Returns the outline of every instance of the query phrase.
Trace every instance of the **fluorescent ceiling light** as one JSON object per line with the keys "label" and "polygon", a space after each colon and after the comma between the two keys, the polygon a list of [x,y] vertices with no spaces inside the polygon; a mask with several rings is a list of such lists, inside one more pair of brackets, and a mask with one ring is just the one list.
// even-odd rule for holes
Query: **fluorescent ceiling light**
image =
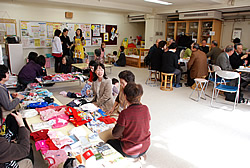
{"label": "fluorescent ceiling light", "polygon": [[143,1],[150,2],[164,5],[172,5],[172,3],[167,2],[159,0],[145,0]]}

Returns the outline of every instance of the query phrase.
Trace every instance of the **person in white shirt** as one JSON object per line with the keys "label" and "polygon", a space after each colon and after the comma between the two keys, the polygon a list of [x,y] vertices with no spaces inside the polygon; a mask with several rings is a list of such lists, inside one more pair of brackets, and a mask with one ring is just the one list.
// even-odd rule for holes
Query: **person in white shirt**
{"label": "person in white shirt", "polygon": [[52,41],[52,56],[54,56],[55,60],[55,72],[58,73],[60,72],[60,68],[62,60],[62,53],[63,55],[62,46],[61,40],[60,38],[61,34],[61,30],[57,29],[56,29],[54,33],[54,37]]}

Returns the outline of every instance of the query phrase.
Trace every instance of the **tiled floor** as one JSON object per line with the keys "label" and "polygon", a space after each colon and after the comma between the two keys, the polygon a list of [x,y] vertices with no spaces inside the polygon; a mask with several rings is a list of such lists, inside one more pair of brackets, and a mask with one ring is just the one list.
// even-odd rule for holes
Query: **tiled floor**
{"label": "tiled floor", "polygon": [[[118,73],[125,69],[131,70],[136,76],[136,82],[142,84],[144,90],[144,94],[142,99],[142,103],[147,105],[150,110],[152,119],[151,124],[151,146],[147,154],[146,164],[143,165],[144,168],[226,168],[250,168],[250,162],[249,157],[250,155],[250,105],[243,104],[239,104],[234,111],[230,111],[211,107],[209,97],[205,100],[200,99],[200,102],[196,102],[188,98],[192,91],[189,87],[175,88],[170,92],[160,90],[159,87],[151,87],[144,84],[148,75],[147,69],[141,69],[130,67],[114,67],[111,75],[108,71],[108,76],[118,78]],[[78,82],[73,83],[57,84],[47,89],[53,92],[55,97],[64,104],[69,102],[71,99],[58,95],[61,90],[79,92],[83,86],[79,86]],[[45,166],[44,162],[41,158],[39,153],[36,151],[35,162],[35,168],[40,168]],[[218,104],[219,108],[232,107],[230,102],[230,106]],[[249,87],[244,97],[250,98]],[[211,83],[206,93],[211,95]],[[225,101],[221,95],[220,101]]]}

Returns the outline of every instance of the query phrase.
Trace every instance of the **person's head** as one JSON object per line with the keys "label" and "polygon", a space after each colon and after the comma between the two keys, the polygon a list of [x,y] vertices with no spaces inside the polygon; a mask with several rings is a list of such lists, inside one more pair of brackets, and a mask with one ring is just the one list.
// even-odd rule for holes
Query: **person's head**
{"label": "person's head", "polygon": [[204,48],[207,44],[207,42],[204,38],[202,41],[202,45]]}
{"label": "person's head", "polygon": [[35,52],[30,52],[28,56],[28,60],[30,61],[33,60],[31,61],[36,61],[38,54]]}
{"label": "person's head", "polygon": [[62,64],[66,65],[67,63],[67,61],[66,56],[63,56],[62,59]]}
{"label": "person's head", "polygon": [[123,70],[125,71],[121,71],[118,76],[119,78],[121,87],[124,89],[124,87],[128,84],[126,83],[135,82],[135,76],[132,72],[128,70]]}
{"label": "person's head", "polygon": [[119,86],[119,82],[116,78],[112,78],[112,84],[116,86],[117,88]]}
{"label": "person's head", "polygon": [[230,57],[234,52],[234,47],[232,45],[228,45],[225,49],[225,51]]}
{"label": "person's head", "polygon": [[124,48],[125,50],[124,46],[120,46],[120,52],[124,52]]}
{"label": "person's head", "polygon": [[234,44],[240,43],[242,41],[238,38],[235,38],[233,41]]}
{"label": "person's head", "polygon": [[100,57],[101,53],[100,49],[95,49],[94,53],[96,55],[94,56]]}
{"label": "person's head", "polygon": [[104,43],[103,44],[102,42],[101,47],[103,50],[106,46],[106,44]]}
{"label": "person's head", "polygon": [[117,56],[117,51],[113,51],[113,55],[116,56]]}
{"label": "person's head", "polygon": [[170,46],[174,41],[175,43],[174,39],[170,38],[170,41],[169,39],[168,43]]}
{"label": "person's head", "polygon": [[129,104],[140,104],[141,98],[143,94],[143,89],[141,85],[139,84],[137,84],[133,82],[131,83],[129,83],[125,86],[124,91],[125,96],[127,101],[128,101]]}
{"label": "person's head", "polygon": [[66,36],[68,35],[68,30],[69,29],[65,28],[63,30],[63,35]]}
{"label": "person's head", "polygon": [[168,46],[165,45],[167,44],[166,41],[160,41],[158,45],[158,48],[163,49],[164,49]]}
{"label": "person's head", "polygon": [[97,63],[94,67],[94,76],[93,81],[96,81],[98,79],[103,79],[101,78],[107,79],[107,74],[106,76],[105,68],[104,64],[100,63],[98,65]]}
{"label": "person's head", "polygon": [[191,46],[191,50],[194,51],[200,50],[198,49],[200,48],[199,44],[195,43],[194,42]]}
{"label": "person's head", "polygon": [[76,31],[76,36],[78,36],[82,37],[82,31],[79,27]]}
{"label": "person's head", "polygon": [[37,58],[36,63],[42,67],[44,67],[46,63],[46,61],[45,56],[41,55],[40,54]]}
{"label": "person's head", "polygon": [[0,65],[0,82],[3,84],[7,81],[9,80],[9,75],[8,68],[4,65]]}
{"label": "person's head", "polygon": [[177,46],[177,44],[175,43],[171,43],[171,45],[167,48],[174,51],[175,52],[176,52]]}
{"label": "person's head", "polygon": [[239,54],[241,54],[243,50],[243,45],[240,43],[238,43],[234,45],[234,47],[235,51]]}
{"label": "person's head", "polygon": [[158,48],[159,42],[163,40],[159,39],[158,39],[157,38],[156,43],[157,48]]}
{"label": "person's head", "polygon": [[89,67],[92,72],[94,72],[94,67],[98,64],[93,60],[92,59],[89,63]]}
{"label": "person's head", "polygon": [[61,34],[61,30],[57,29],[56,29],[54,33],[54,37],[55,36],[59,37]]}
{"label": "person's head", "polygon": [[211,47],[217,47],[218,45],[217,41],[215,40],[213,40],[211,44]]}

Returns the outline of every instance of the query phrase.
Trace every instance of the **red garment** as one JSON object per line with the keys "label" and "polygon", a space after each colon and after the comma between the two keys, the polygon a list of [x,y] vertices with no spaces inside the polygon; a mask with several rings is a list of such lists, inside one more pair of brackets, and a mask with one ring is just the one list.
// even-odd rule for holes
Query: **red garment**
{"label": "red garment", "polygon": [[89,77],[88,81],[91,82],[93,82],[93,72],[91,70],[89,73]]}
{"label": "red garment", "polygon": [[115,122],[117,120],[114,118],[109,117],[111,116],[107,116],[103,117],[100,117],[97,119],[105,123],[106,124],[110,124]]}
{"label": "red garment", "polygon": [[50,138],[48,138],[45,143],[48,145],[50,150],[58,150],[60,149],[56,147]]}
{"label": "red garment", "polygon": [[30,132],[30,137],[32,137],[35,142],[42,140],[47,140],[45,139],[49,138],[47,134],[49,130],[48,129],[45,129],[38,131],[31,133]]}
{"label": "red garment", "polygon": [[149,111],[147,106],[145,105],[130,105],[129,107],[121,112],[118,118],[117,123],[121,126],[125,127],[125,128],[122,134],[123,135],[121,139],[123,152],[127,154],[128,155],[138,155],[144,152],[149,148],[150,144],[150,136],[151,134],[149,130],[150,129],[150,125],[149,124],[151,119]]}
{"label": "red garment", "polygon": [[82,113],[81,112],[71,107],[67,107],[66,111],[65,113],[70,116],[69,119],[69,120],[75,127],[80,126],[86,123],[91,121],[91,119],[89,119],[85,120],[78,115],[78,114]]}
{"label": "red garment", "polygon": [[62,54],[56,53],[52,53],[52,56],[58,57],[62,57]]}

